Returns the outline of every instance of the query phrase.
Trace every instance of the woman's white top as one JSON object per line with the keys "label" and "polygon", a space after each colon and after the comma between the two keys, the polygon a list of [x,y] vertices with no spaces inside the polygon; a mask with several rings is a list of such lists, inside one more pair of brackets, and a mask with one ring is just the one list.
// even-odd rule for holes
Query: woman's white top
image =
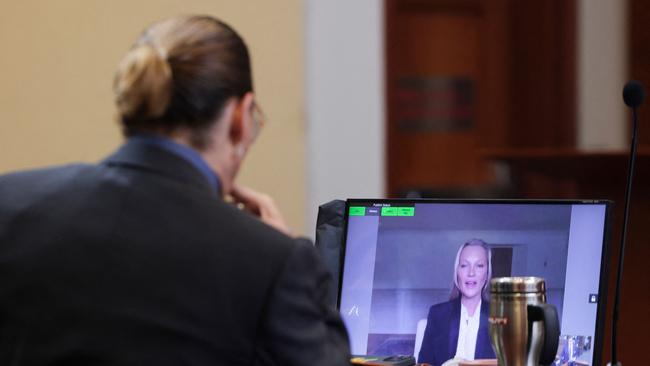
{"label": "woman's white top", "polygon": [[467,360],[474,360],[475,356],[475,351],[480,320],[481,300],[479,302],[472,317],[470,316],[466,307],[461,302],[461,308],[459,332],[455,358],[461,358]]}

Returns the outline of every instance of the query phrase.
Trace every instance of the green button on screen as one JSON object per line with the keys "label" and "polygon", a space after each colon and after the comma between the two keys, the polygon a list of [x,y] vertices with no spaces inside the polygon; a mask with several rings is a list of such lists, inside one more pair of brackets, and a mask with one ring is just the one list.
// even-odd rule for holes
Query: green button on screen
{"label": "green button on screen", "polygon": [[398,208],[396,207],[382,207],[381,214],[383,216],[398,216]]}
{"label": "green button on screen", "polygon": [[414,207],[398,207],[398,216],[414,216]]}
{"label": "green button on screen", "polygon": [[365,216],[365,207],[353,206],[352,205],[349,209],[349,216]]}

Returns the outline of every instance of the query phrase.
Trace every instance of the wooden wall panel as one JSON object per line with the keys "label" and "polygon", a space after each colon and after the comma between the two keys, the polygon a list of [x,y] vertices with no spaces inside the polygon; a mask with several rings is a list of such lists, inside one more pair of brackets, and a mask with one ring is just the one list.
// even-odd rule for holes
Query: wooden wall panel
{"label": "wooden wall panel", "polygon": [[641,81],[644,85],[646,89],[646,104],[640,108],[639,119],[639,146],[650,146],[650,108],[648,108],[650,101],[648,95],[650,92],[650,2],[646,0],[629,0],[629,32],[629,69],[630,79],[635,79]]}
{"label": "wooden wall panel", "polygon": [[575,147],[575,130],[576,120],[575,109],[576,91],[575,62],[576,58],[575,35],[576,10],[574,1],[549,1],[509,1],[510,71],[510,102],[508,108],[510,112],[508,135],[508,147]]}
{"label": "wooden wall panel", "polygon": [[472,109],[471,127],[425,128],[410,130],[402,128],[406,106],[398,94],[403,91],[399,84],[407,79],[422,83],[447,82],[451,84],[469,82],[472,95],[476,95],[480,83],[482,68],[480,64],[483,23],[483,11],[482,2],[474,1],[388,1],[387,6],[387,41],[388,131],[388,190],[394,195],[410,188],[445,187],[476,185],[487,181],[487,167],[482,162],[477,149],[480,137],[476,128],[481,111],[477,106]]}
{"label": "wooden wall panel", "polygon": [[[388,123],[387,129],[388,151],[388,190],[390,195],[397,196],[409,189],[439,190],[457,187],[474,189],[495,184],[492,164],[483,158],[481,151],[487,148],[536,147],[573,147],[575,141],[575,0],[551,0],[540,2],[508,0],[386,0],[386,36]],[[400,96],[400,83],[405,76],[423,79],[467,80],[471,85],[473,101],[471,122],[465,127],[406,131],[402,128],[403,116],[410,107]]]}

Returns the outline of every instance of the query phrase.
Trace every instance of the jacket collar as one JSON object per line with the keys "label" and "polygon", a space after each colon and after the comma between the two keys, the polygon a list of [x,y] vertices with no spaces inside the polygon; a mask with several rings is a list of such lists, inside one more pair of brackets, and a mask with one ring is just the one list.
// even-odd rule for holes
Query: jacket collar
{"label": "jacket collar", "polygon": [[112,167],[121,167],[150,172],[156,174],[172,179],[214,196],[220,195],[210,183],[203,173],[183,158],[158,146],[150,144],[140,144],[127,142],[114,153],[105,159],[102,164]]}
{"label": "jacket collar", "polygon": [[449,334],[448,347],[447,352],[449,356],[448,359],[453,358],[456,352],[457,345],[459,333],[459,325],[461,313],[461,295],[459,297],[453,300],[451,311],[451,315],[449,321],[449,327],[450,329]]}
{"label": "jacket collar", "polygon": [[478,333],[477,338],[477,342],[475,352],[475,358],[494,358],[494,354],[491,347],[491,342],[489,336],[489,324],[488,320],[489,316],[489,301],[483,300],[481,305],[480,312],[480,320]]}

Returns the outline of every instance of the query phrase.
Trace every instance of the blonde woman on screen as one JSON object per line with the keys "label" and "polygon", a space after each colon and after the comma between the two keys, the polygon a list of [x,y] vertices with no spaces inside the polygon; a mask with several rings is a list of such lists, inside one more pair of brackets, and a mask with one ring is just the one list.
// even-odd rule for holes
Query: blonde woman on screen
{"label": "blonde woman on screen", "polygon": [[450,359],[463,359],[468,360],[494,358],[495,354],[491,346],[488,333],[489,293],[489,281],[491,277],[491,251],[489,247],[483,240],[473,239],[460,246],[456,255],[454,266],[453,283],[449,301],[434,305],[430,309],[420,352],[418,358],[418,362],[439,366]]}

